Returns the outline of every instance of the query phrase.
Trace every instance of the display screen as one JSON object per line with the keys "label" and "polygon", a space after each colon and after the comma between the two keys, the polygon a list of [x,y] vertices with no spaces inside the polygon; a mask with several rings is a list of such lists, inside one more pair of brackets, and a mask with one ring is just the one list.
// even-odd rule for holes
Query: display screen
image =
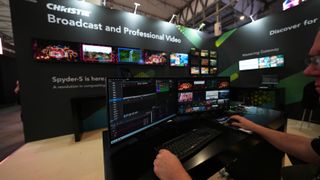
{"label": "display screen", "polygon": [[105,46],[101,46],[93,45],[82,44],[82,61],[87,62],[107,63],[111,63],[115,61],[113,61],[112,52],[112,47]]}
{"label": "display screen", "polygon": [[142,51],[140,49],[126,48],[118,48],[118,63],[127,63],[140,64],[144,64],[144,62],[142,58]]}
{"label": "display screen", "polygon": [[210,68],[210,74],[216,74],[217,72],[217,68]]}
{"label": "display screen", "polygon": [[217,60],[213,59],[210,59],[210,66],[217,66]]}
{"label": "display screen", "polygon": [[195,48],[191,48],[190,54],[195,56],[199,56],[200,55],[200,51],[199,50]]}
{"label": "display screen", "polygon": [[79,62],[80,60],[80,45],[77,43],[60,41],[42,40],[33,40],[32,46],[33,52],[33,57],[36,61],[55,62]]}
{"label": "display screen", "polygon": [[190,70],[191,68],[191,73],[192,75],[196,75],[200,74],[200,68],[198,67],[191,67]]}
{"label": "display screen", "polygon": [[178,114],[185,114],[199,112],[211,111],[220,110],[224,110],[229,108],[230,84],[228,77],[219,77],[215,78],[198,78],[182,79],[177,81],[178,87]]}
{"label": "display screen", "polygon": [[149,50],[144,50],[143,53],[144,64],[161,65],[163,65],[167,63],[168,54],[164,52],[155,51]]}
{"label": "display screen", "polygon": [[[107,79],[108,114],[109,120],[109,129],[111,140],[111,144],[117,143],[131,137],[136,134],[143,131],[164,121],[168,120],[176,115],[177,94],[175,84],[173,79],[126,79]],[[188,101],[190,95],[181,95],[181,101]]]}
{"label": "display screen", "polygon": [[205,74],[203,75],[208,74],[209,74],[209,68],[207,67],[201,67],[201,74]]}
{"label": "display screen", "polygon": [[284,65],[284,56],[282,55],[272,55],[274,56],[269,56],[258,58],[243,60],[239,61],[239,70],[246,70],[261,69],[279,67],[283,67]]}
{"label": "display screen", "polygon": [[209,51],[207,50],[201,50],[201,54],[200,52],[201,57],[208,57],[209,55]]}
{"label": "display screen", "polygon": [[201,59],[201,65],[204,66],[208,66],[209,64],[209,60],[207,59]]}
{"label": "display screen", "polygon": [[217,52],[215,51],[210,51],[210,58],[216,58],[217,56]]}
{"label": "display screen", "polygon": [[172,53],[170,56],[170,66],[176,66],[181,67],[188,66],[188,54],[178,53]]}

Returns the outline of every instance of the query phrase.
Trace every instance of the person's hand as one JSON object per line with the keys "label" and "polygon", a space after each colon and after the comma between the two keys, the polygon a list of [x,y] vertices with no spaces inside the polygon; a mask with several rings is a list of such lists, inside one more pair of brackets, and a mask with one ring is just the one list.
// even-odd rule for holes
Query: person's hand
{"label": "person's hand", "polygon": [[255,124],[255,123],[249,120],[244,117],[238,115],[234,115],[229,118],[233,120],[232,121],[231,125],[235,126],[248,130],[255,132],[258,126],[259,128],[259,125]]}
{"label": "person's hand", "polygon": [[161,149],[156,157],[156,158],[153,163],[154,164],[154,168],[153,168],[155,173],[160,180],[191,180],[191,178],[183,167],[181,163],[177,157],[169,151],[165,149]]}

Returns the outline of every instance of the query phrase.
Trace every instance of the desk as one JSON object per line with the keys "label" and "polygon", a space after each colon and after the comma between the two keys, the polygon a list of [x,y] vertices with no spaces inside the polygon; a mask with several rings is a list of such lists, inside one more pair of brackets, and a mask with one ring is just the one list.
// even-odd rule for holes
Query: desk
{"label": "desk", "polygon": [[[157,153],[153,148],[158,144],[199,126],[211,126],[223,131],[223,133],[192,157],[183,162],[183,166],[191,175],[195,179],[206,179],[226,165],[232,174],[240,179],[280,179],[280,172],[283,153],[277,150],[257,135],[251,135],[225,127],[217,123],[212,119],[204,118],[198,117],[185,120],[179,120],[179,118],[172,122],[162,124],[145,132],[139,136],[139,140],[135,142],[120,150],[113,152],[116,147],[112,147],[110,152],[110,147],[108,144],[108,134],[104,131],[104,154],[106,177],[109,180],[134,179],[156,179],[153,173],[153,161]],[[279,111],[254,107],[247,107],[247,112],[245,116],[251,119],[255,122],[270,128],[283,131],[287,120],[285,115]],[[263,165],[267,166],[272,165],[268,169],[267,176]],[[248,174],[248,171],[256,171]]]}

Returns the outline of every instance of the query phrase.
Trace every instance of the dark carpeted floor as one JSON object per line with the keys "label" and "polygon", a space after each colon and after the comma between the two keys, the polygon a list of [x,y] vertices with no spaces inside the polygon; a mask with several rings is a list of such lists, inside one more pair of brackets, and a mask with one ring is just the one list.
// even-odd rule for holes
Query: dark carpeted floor
{"label": "dark carpeted floor", "polygon": [[0,111],[0,162],[24,144],[23,124],[22,124],[20,116],[20,106],[10,106],[12,107],[1,108]]}

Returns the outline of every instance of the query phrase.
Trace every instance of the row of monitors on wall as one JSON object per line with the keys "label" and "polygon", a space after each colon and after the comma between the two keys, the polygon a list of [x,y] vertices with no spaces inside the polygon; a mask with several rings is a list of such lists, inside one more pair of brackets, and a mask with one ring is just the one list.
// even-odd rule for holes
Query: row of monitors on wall
{"label": "row of monitors on wall", "polygon": [[191,48],[190,53],[190,55],[195,56],[209,58],[217,58],[217,52],[212,50],[207,50],[201,49]]}
{"label": "row of monitors on wall", "polygon": [[99,45],[86,44],[62,41],[44,40],[37,39],[33,41],[32,46],[33,52],[33,56],[36,61],[55,62],[73,62],[96,63],[125,64],[132,64],[155,65],[165,65],[170,63],[170,66],[183,67],[188,66],[189,62],[189,55],[184,53],[170,53],[152,50],[133,48],[119,47]]}
{"label": "row of monitors on wall", "polygon": [[217,72],[217,68],[215,67],[207,67],[191,66],[190,69],[190,74],[193,75],[215,75]]}
{"label": "row of monitors on wall", "polygon": [[239,63],[239,69],[240,71],[245,70],[264,69],[267,68],[284,67],[284,55],[272,55],[274,56],[269,56],[258,58],[244,60],[240,60]]}

